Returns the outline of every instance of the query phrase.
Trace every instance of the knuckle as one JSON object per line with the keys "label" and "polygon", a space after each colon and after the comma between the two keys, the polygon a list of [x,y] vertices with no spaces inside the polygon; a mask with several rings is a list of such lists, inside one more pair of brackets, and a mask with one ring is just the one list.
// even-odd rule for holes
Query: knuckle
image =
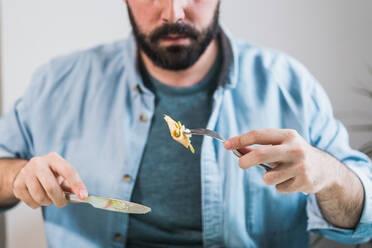
{"label": "knuckle", "polygon": [[275,187],[277,192],[282,193],[282,194],[285,193],[286,193],[286,192],[283,186],[279,185],[276,185]]}
{"label": "knuckle", "polygon": [[302,175],[307,175],[308,171],[308,169],[305,163],[298,163],[297,166],[297,168]]}
{"label": "knuckle", "polygon": [[312,185],[312,179],[311,181],[310,177],[306,176],[303,176],[301,179],[301,184],[304,185]]}
{"label": "knuckle", "polygon": [[259,138],[259,131],[255,130],[253,130],[250,132],[250,136],[253,144],[257,143],[257,142]]}
{"label": "knuckle", "polygon": [[45,193],[41,192],[39,192],[35,194],[32,197],[37,203],[42,204],[49,202],[49,198],[47,197]]}
{"label": "knuckle", "polygon": [[73,167],[67,166],[63,169],[66,177],[66,179],[73,179],[75,174],[74,169],[73,171]]}
{"label": "knuckle", "polygon": [[38,204],[29,199],[22,201],[28,206],[33,209],[36,209],[40,206]]}
{"label": "knuckle", "polygon": [[16,198],[20,199],[25,190],[24,184],[19,182],[17,182],[13,187],[13,192],[16,197]]}
{"label": "knuckle", "polygon": [[46,192],[50,195],[54,195],[56,194],[58,190],[55,186],[51,185],[45,185],[44,187]]}
{"label": "knuckle", "polygon": [[246,167],[243,159],[239,159],[238,164],[240,168],[245,169]]}
{"label": "knuckle", "polygon": [[263,147],[264,146],[258,146],[258,147],[253,150],[257,153],[257,154],[261,156],[264,155],[265,151]]}
{"label": "knuckle", "polygon": [[76,173],[75,167],[69,163],[67,161],[65,164],[64,162],[63,168],[66,172],[72,174]]}
{"label": "knuckle", "polygon": [[288,194],[293,192],[288,186],[278,185],[276,185],[276,188],[277,192],[278,192],[282,194]]}
{"label": "knuckle", "polygon": [[269,174],[265,174],[263,177],[264,182],[269,185],[272,185],[272,175]]}
{"label": "knuckle", "polygon": [[292,147],[289,152],[295,156],[297,157],[304,158],[305,156],[305,150],[300,146],[294,146],[296,147]]}
{"label": "knuckle", "polygon": [[24,181],[21,176],[20,173],[14,180],[12,186],[13,190],[18,189],[22,188],[20,187],[25,183],[23,183]]}
{"label": "knuckle", "polygon": [[48,198],[47,198],[42,202],[43,204],[41,205],[46,206],[52,205],[50,204],[52,203],[51,200]]}
{"label": "knuckle", "polygon": [[36,209],[40,207],[40,206],[35,204],[31,204],[28,206],[35,210]]}
{"label": "knuckle", "polygon": [[238,139],[236,139],[235,143],[234,143],[236,147],[240,147],[244,145],[242,144],[244,144],[246,139],[245,135],[240,135]]}
{"label": "knuckle", "polygon": [[286,132],[287,137],[290,139],[294,139],[298,136],[298,132],[296,130],[292,129],[287,129]]}
{"label": "knuckle", "polygon": [[256,160],[256,161],[260,161],[264,159],[265,154],[263,149],[259,148],[256,148],[253,153],[254,157]]}
{"label": "knuckle", "polygon": [[13,190],[13,193],[16,198],[20,200],[21,200],[21,195],[19,190]]}
{"label": "knuckle", "polygon": [[35,194],[32,196],[33,198],[36,202],[36,203],[40,204],[44,204],[42,203],[47,202],[47,199],[45,195],[41,193],[36,193],[38,194]]}
{"label": "knuckle", "polygon": [[64,201],[56,202],[55,205],[57,208],[62,208],[66,206],[67,205],[67,201],[65,199]]}
{"label": "knuckle", "polygon": [[82,182],[78,173],[74,167],[70,165],[69,164],[67,171],[66,169],[67,173],[67,177],[70,181],[72,185],[73,186],[81,186]]}
{"label": "knuckle", "polygon": [[13,183],[13,191],[19,191],[21,188],[22,184],[21,180],[17,177],[15,181]]}
{"label": "knuckle", "polygon": [[281,172],[275,171],[277,172],[272,172],[267,174],[267,177],[265,182],[269,185],[274,185],[281,176]]}
{"label": "knuckle", "polygon": [[67,200],[64,200],[61,205],[61,207],[63,207],[67,206],[68,203]]}
{"label": "knuckle", "polygon": [[29,161],[29,165],[34,166],[36,166],[41,163],[42,159],[42,158],[37,156],[30,159],[32,160]]}
{"label": "knuckle", "polygon": [[48,157],[55,160],[56,159],[60,159],[61,158],[59,154],[56,152],[49,152],[47,155]]}
{"label": "knuckle", "polygon": [[55,202],[54,205],[58,208],[62,208],[62,204],[61,204],[57,202]]}

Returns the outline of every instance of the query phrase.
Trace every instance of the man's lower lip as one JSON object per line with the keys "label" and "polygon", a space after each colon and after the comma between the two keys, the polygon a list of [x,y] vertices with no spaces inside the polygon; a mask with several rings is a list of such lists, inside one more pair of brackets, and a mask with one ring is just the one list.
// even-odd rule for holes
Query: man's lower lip
{"label": "man's lower lip", "polygon": [[162,39],[161,43],[162,41],[162,43],[173,44],[181,44],[187,41],[189,39],[186,37],[180,37],[178,38],[168,38]]}

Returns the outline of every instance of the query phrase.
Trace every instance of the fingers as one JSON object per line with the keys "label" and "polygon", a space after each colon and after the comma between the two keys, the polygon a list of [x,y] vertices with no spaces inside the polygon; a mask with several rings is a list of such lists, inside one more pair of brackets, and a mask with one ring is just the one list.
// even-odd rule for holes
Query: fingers
{"label": "fingers", "polygon": [[69,163],[57,154],[55,153],[51,153],[48,158],[49,160],[49,165],[52,169],[54,171],[58,174],[62,176],[68,183],[71,188],[72,192],[78,196],[82,200],[88,197],[88,193],[86,188],[75,168]]}
{"label": "fingers", "polygon": [[251,147],[245,147],[237,149],[242,155],[244,155],[252,151],[254,149]]}
{"label": "fingers", "polygon": [[280,164],[275,168],[269,171],[264,174],[263,179],[267,185],[277,185],[289,180],[292,178],[296,177],[298,174],[298,172],[295,166],[292,166],[292,164]]}
{"label": "fingers", "polygon": [[39,172],[38,174],[38,178],[48,197],[53,203],[55,205],[60,208],[65,206],[67,205],[67,201],[64,193],[57,181],[57,179],[49,168],[50,167],[42,167]]}
{"label": "fingers", "polygon": [[27,205],[33,209],[36,209],[40,207],[40,205],[36,202],[35,202],[31,196],[31,195],[27,189],[26,187],[25,190],[24,189],[22,196],[18,199],[22,199],[23,202]]}
{"label": "fingers", "polygon": [[282,144],[289,140],[298,136],[297,132],[295,130],[285,129],[262,129],[258,130],[254,130],[244,134],[229,139],[224,143],[225,148],[229,150],[242,148],[256,144],[268,145],[269,144],[273,145]]}
{"label": "fingers", "polygon": [[[279,164],[279,166],[273,167],[270,171],[266,172],[263,179],[268,185],[275,185],[278,191],[284,193],[297,192],[299,191],[309,193],[319,190],[315,187],[316,177],[320,178],[309,165],[314,163],[311,158],[318,156],[313,147],[302,138],[295,130],[287,129],[262,129],[253,131],[231,138],[224,143],[226,149],[231,150],[236,149],[244,154],[239,160],[239,165],[243,170],[262,163]],[[255,147],[252,145],[260,145]]]}
{"label": "fingers", "polygon": [[276,190],[280,193],[310,192],[306,185],[309,185],[309,179],[303,175],[303,169],[300,164],[282,164],[277,167],[271,171],[265,173],[263,178],[266,184],[271,185],[276,185]]}
{"label": "fingers", "polygon": [[15,182],[14,186],[13,187],[13,192],[16,198],[22,201],[27,205],[33,209],[40,207],[40,205],[34,201],[29,192],[25,184],[20,184],[19,182]]}
{"label": "fingers", "polygon": [[288,180],[277,185],[276,186],[276,190],[280,193],[286,194],[290,193],[299,192],[306,192],[304,186],[303,188],[303,183],[300,177],[295,177]]}
{"label": "fingers", "polygon": [[62,176],[58,176],[57,179],[58,184],[60,185],[63,190],[63,191],[68,192],[72,192],[71,186],[69,185],[68,181],[65,180]]}
{"label": "fingers", "polygon": [[[246,169],[259,164],[264,163],[286,162],[290,160],[290,158],[286,152],[287,149],[285,145],[278,145],[274,146],[268,145],[263,145],[261,146],[256,147],[252,148],[248,148],[251,149],[244,155],[239,159],[239,165],[242,169]],[[239,151],[241,150],[243,149],[239,149]]]}
{"label": "fingers", "polygon": [[45,191],[42,187],[39,181],[34,177],[29,177],[26,183],[27,188],[29,193],[33,200],[35,202],[40,206],[49,206],[52,202],[49,198]]}
{"label": "fingers", "polygon": [[284,194],[297,192],[295,184],[296,184],[296,179],[294,178],[292,178],[288,180],[277,185],[276,184],[276,189],[279,193],[283,193]]}
{"label": "fingers", "polygon": [[47,206],[52,203],[58,207],[66,206],[67,202],[63,189],[72,189],[67,191],[75,193],[80,199],[86,198],[88,193],[75,168],[61,157],[54,153],[43,156],[32,158],[21,170],[16,177],[13,183],[13,192],[16,198],[25,202],[29,206],[34,209],[43,206]]}

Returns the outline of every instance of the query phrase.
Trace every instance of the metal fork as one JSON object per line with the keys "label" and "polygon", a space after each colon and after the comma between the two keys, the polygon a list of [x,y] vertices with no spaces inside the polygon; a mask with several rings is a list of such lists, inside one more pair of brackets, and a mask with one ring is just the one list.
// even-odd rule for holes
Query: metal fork
{"label": "metal fork", "polygon": [[[223,143],[225,142],[225,139],[220,136],[219,134],[214,131],[207,129],[202,128],[199,128],[195,129],[185,129],[183,132],[184,134],[189,135],[201,135],[208,136],[214,138]],[[258,164],[258,166],[268,171],[272,169],[269,165],[265,163],[260,163],[262,164]],[[233,153],[239,158],[243,156],[243,154],[237,150],[232,150]]]}

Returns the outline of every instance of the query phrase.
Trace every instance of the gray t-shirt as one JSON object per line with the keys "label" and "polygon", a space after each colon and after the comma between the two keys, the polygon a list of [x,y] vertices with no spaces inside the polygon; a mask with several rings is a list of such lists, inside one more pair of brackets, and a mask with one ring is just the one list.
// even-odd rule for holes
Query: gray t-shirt
{"label": "gray t-shirt", "polygon": [[205,78],[194,86],[182,88],[171,87],[161,83],[149,75],[144,66],[140,65],[142,75],[145,85],[156,94],[156,106],[149,135],[135,184],[131,200],[151,207],[153,211],[145,215],[130,215],[129,222],[127,247],[202,247],[201,185],[200,164],[200,152],[202,140],[202,136],[192,136],[192,143],[195,149],[195,154],[171,138],[168,127],[163,118],[164,113],[170,116],[175,120],[180,122],[189,128],[205,128],[209,119],[212,102],[212,96],[217,84],[217,78],[221,65],[221,55],[218,55],[213,67]]}

